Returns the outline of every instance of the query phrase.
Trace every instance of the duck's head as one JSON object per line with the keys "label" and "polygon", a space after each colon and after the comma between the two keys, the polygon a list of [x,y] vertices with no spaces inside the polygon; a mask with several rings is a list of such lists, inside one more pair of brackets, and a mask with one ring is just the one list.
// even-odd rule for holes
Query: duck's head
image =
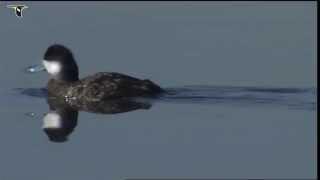
{"label": "duck's head", "polygon": [[49,46],[46,51],[42,62],[46,70],[53,79],[69,82],[78,81],[79,79],[78,75],[79,77],[78,67],[74,59],[72,52],[66,47],[62,45],[56,44]]}

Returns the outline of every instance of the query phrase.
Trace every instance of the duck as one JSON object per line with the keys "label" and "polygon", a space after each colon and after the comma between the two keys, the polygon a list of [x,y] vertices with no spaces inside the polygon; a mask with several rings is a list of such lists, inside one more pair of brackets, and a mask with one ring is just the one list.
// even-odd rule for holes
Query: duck
{"label": "duck", "polygon": [[50,78],[47,84],[47,88],[48,96],[65,98],[67,100],[72,100],[82,104],[93,102],[106,101],[105,100],[137,97],[155,97],[165,92],[165,90],[155,83],[147,79],[140,79],[116,72],[99,72],[80,79],[78,66],[70,49],[63,45],[59,44],[55,44],[48,47],[43,58],[42,63]]}

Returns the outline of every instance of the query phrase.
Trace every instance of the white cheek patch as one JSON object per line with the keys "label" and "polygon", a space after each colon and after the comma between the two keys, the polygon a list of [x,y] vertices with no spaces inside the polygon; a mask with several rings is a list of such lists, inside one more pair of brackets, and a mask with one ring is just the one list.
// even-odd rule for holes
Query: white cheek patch
{"label": "white cheek patch", "polygon": [[45,68],[49,74],[56,75],[60,73],[61,69],[62,68],[60,63],[52,61],[48,61],[44,60],[42,61]]}
{"label": "white cheek patch", "polygon": [[43,128],[61,128],[62,124],[62,120],[60,115],[54,112],[50,112],[52,113],[48,113],[43,119]]}

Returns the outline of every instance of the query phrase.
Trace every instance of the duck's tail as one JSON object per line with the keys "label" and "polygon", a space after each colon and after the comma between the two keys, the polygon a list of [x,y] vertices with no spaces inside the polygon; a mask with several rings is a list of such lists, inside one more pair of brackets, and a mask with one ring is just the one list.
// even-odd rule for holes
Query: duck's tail
{"label": "duck's tail", "polygon": [[156,94],[163,93],[166,91],[159,86],[148,79],[144,79],[146,80],[143,80],[144,86],[145,84],[146,89],[148,89],[148,91],[152,94]]}

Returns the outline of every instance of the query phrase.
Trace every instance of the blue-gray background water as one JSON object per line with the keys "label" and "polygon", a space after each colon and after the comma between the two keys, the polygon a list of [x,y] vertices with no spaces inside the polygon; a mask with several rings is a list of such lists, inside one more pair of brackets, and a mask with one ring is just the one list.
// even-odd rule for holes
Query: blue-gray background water
{"label": "blue-gray background water", "polygon": [[[1,141],[0,158],[0,179],[81,179],[165,178],[316,178],[316,2],[311,2],[44,2],[24,2],[29,8],[23,11],[24,18],[19,19],[14,15],[13,10],[5,7],[11,2],[0,2],[0,83],[0,137]],[[46,100],[45,86],[49,76],[44,72],[29,74],[24,71],[26,67],[39,63],[47,47],[54,43],[61,43],[72,49],[80,69],[81,77],[100,71],[108,71],[119,72],[140,78],[148,78],[166,88],[170,93],[154,100],[151,109],[111,115],[80,112],[77,126],[66,143],[52,143],[42,129],[42,118],[49,110]]]}

